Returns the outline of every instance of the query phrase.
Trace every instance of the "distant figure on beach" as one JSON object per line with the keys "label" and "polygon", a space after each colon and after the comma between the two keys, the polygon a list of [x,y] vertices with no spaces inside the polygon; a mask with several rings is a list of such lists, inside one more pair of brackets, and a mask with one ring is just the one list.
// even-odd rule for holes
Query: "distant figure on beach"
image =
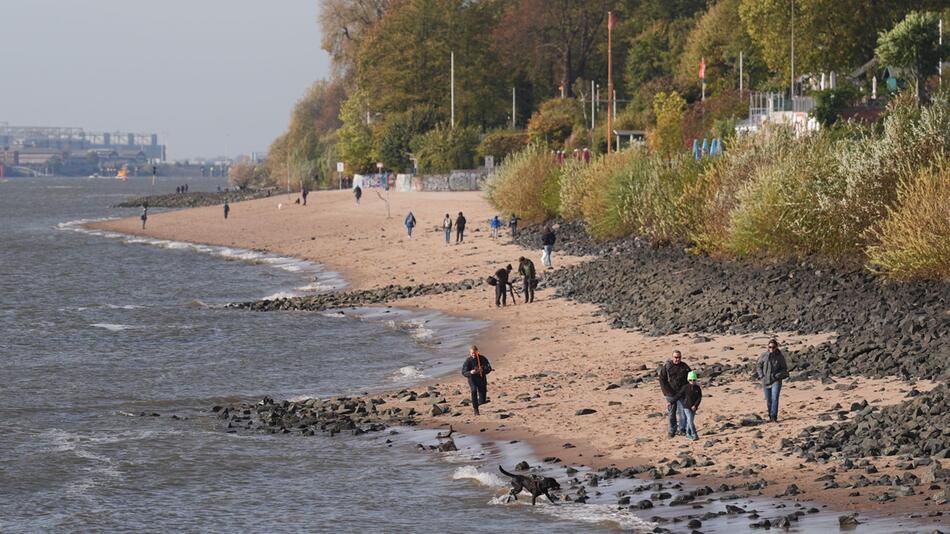
{"label": "distant figure on beach", "polygon": [[184,187],[184,192],[187,193],[189,189],[189,188],[188,184],[185,184]]}
{"label": "distant figure on beach", "polygon": [[495,301],[496,307],[507,306],[507,294],[510,283],[509,280],[509,276],[513,266],[509,264],[504,268],[498,269],[495,273],[495,278],[497,282],[495,288]]}
{"label": "distant figure on beach", "polygon": [[466,220],[462,212],[460,211],[457,216],[455,224],[456,230],[456,245],[464,241],[464,231],[466,223]]}
{"label": "distant figure on beach", "polygon": [[783,380],[789,377],[787,363],[783,353],[779,350],[777,340],[773,338],[768,342],[767,349],[760,357],[757,363],[757,372],[763,386],[767,410],[770,422],[777,422],[780,392]]}
{"label": "distant figure on beach", "polygon": [[228,219],[230,208],[228,202],[226,201],[223,207],[224,217],[224,219]]}
{"label": "distant figure on beach", "polygon": [[508,223],[509,229],[510,229],[511,237],[515,237],[517,234],[517,226],[519,219],[515,213],[512,213]]}
{"label": "distant figure on beach", "polygon": [[686,437],[693,441],[698,440],[698,435],[695,424],[695,416],[702,398],[702,394],[700,386],[696,383],[698,379],[697,371],[690,371],[687,375],[687,384],[681,388],[677,396],[677,401],[682,403],[686,426],[685,431]]}
{"label": "distant figure on beach", "polygon": [[496,215],[491,219],[490,224],[491,234],[491,238],[497,238],[501,226],[501,222],[497,215]]}
{"label": "distant figure on beach", "polygon": [[462,368],[462,373],[468,380],[471,392],[471,401],[474,411],[474,415],[479,415],[479,406],[488,403],[487,392],[487,374],[491,373],[493,370],[487,358],[480,354],[477,346],[471,345],[469,356],[465,361]]}
{"label": "distant figure on beach", "polygon": [[353,190],[354,195],[355,197],[356,205],[358,206],[360,205],[360,201],[362,194],[362,189],[361,187],[357,185]]}
{"label": "distant figure on beach", "polygon": [[449,245],[451,240],[452,227],[453,223],[452,219],[448,213],[446,213],[443,222],[443,226],[445,242],[446,245]]}
{"label": "distant figure on beach", "polygon": [[407,229],[408,237],[411,241],[413,229],[416,224],[416,219],[411,210],[406,217],[404,223]]}
{"label": "distant figure on beach", "polygon": [[533,302],[534,298],[534,290],[537,282],[535,266],[531,260],[523,256],[519,258],[519,267],[518,272],[523,278],[523,288],[525,303]]}
{"label": "distant figure on beach", "polygon": [[676,437],[677,431],[681,434],[686,434],[686,420],[683,412],[684,406],[682,400],[678,399],[678,394],[688,382],[688,375],[691,369],[682,359],[682,352],[674,349],[671,359],[660,368],[658,377],[661,390],[667,402],[668,420],[668,434],[670,438]]}
{"label": "distant figure on beach", "polygon": [[180,186],[176,186],[176,194],[181,194],[182,192],[182,187]]}
{"label": "distant figure on beach", "polygon": [[553,228],[550,226],[546,226],[541,238],[543,247],[542,261],[546,268],[551,269],[553,268],[551,258],[552,251],[556,238]]}
{"label": "distant figure on beach", "polygon": [[147,203],[143,205],[143,210],[141,215],[140,218],[142,222],[142,229],[145,229],[148,216],[148,207]]}
{"label": "distant figure on beach", "polygon": [[308,188],[306,186],[302,186],[301,189],[301,193],[302,203],[305,207],[307,204],[307,200],[309,192]]}

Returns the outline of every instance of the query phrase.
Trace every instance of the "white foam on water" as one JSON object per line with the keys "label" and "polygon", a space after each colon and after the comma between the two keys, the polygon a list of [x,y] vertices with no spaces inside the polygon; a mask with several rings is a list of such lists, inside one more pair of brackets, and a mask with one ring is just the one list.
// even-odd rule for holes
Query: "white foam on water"
{"label": "white foam on water", "polygon": [[320,315],[329,318],[342,319],[346,319],[347,317],[344,312],[340,311],[336,312],[321,312]]}
{"label": "white foam on water", "polygon": [[291,298],[295,297],[300,296],[299,293],[287,291],[279,291],[265,297],[261,300],[274,300],[286,298]]}
{"label": "white foam on water", "polygon": [[[640,532],[650,532],[657,524],[641,519],[626,509],[618,509],[616,505],[610,504],[575,504],[563,503],[556,505],[550,504],[544,496],[537,500],[536,511],[558,519],[618,528],[623,531]],[[530,498],[526,503],[530,506]],[[522,498],[519,502],[526,501]]]}
{"label": "white foam on water", "polygon": [[96,323],[88,325],[91,327],[100,328],[115,332],[122,331],[135,328],[134,326],[128,325],[108,323]]}
{"label": "white foam on water", "polygon": [[405,366],[398,369],[391,378],[394,382],[402,382],[408,380],[421,380],[429,378],[422,370],[414,366]]}
{"label": "white foam on water", "polygon": [[333,285],[323,282],[318,281],[305,285],[294,288],[298,291],[307,292],[317,292],[328,291],[334,289]]}
{"label": "white foam on water", "polygon": [[143,306],[135,305],[122,305],[108,304],[108,303],[104,306],[111,309],[119,309],[128,310],[139,309]]}
{"label": "white foam on water", "polygon": [[481,485],[493,488],[500,488],[507,487],[508,483],[499,476],[493,473],[480,471],[474,466],[469,465],[458,467],[452,475],[452,480],[472,480]]}

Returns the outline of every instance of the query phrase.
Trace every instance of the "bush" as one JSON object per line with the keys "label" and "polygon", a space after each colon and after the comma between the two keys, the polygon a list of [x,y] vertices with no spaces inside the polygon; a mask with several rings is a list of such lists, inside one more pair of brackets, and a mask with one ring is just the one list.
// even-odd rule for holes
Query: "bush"
{"label": "bush", "polygon": [[477,154],[481,157],[490,155],[494,157],[495,165],[501,165],[509,155],[525,148],[528,142],[528,137],[526,132],[521,130],[499,130],[488,133],[482,140],[477,149]]}
{"label": "bush", "polygon": [[815,102],[815,106],[809,114],[813,117],[821,124],[826,127],[832,125],[841,119],[842,112],[848,108],[859,95],[855,87],[847,83],[838,88],[821,90],[814,93]]}
{"label": "bush", "polygon": [[243,189],[249,187],[261,187],[267,182],[269,175],[267,168],[263,165],[255,163],[249,160],[245,159],[233,165],[229,168],[228,175],[229,183],[234,186]]}
{"label": "bush", "polygon": [[567,161],[562,169],[560,183],[560,194],[559,211],[561,216],[567,219],[590,219],[605,208],[602,204],[603,194],[613,172],[618,172],[634,153],[636,150],[626,150],[618,152],[613,152],[609,155],[601,155],[596,157],[588,164],[573,160]]}
{"label": "bush", "polygon": [[871,267],[896,279],[934,278],[950,281],[950,199],[950,160],[944,159],[933,168],[920,171],[917,175],[901,181],[898,190],[898,205],[888,211],[887,217],[880,226],[871,232],[879,244],[868,247],[867,253]]}
{"label": "bush", "polygon": [[424,134],[414,137],[410,144],[414,155],[417,159],[420,173],[444,173],[456,169],[469,169],[474,167],[474,158],[479,139],[478,131],[472,127],[460,127],[452,128],[445,124],[439,124],[435,128]]}
{"label": "bush", "polygon": [[686,241],[697,223],[700,205],[688,203],[689,193],[696,185],[707,160],[697,161],[689,155],[681,155],[668,161],[656,155],[649,155],[641,149],[631,149],[628,156],[618,170],[610,173],[607,187],[602,193],[604,208],[592,220],[588,219],[590,229],[597,238],[609,238],[632,234],[643,235],[657,240],[672,241]]}
{"label": "bush", "polygon": [[551,208],[552,198],[559,178],[561,169],[546,147],[538,143],[530,145],[520,152],[512,154],[498,170],[485,182],[484,190],[489,202],[502,213],[515,213],[526,223],[539,223],[555,216],[557,211]]}
{"label": "bush", "polygon": [[662,157],[669,158],[680,152],[684,152],[684,118],[686,102],[677,92],[673,91],[669,94],[661,92],[656,94],[653,101],[653,108],[656,118],[656,126],[648,132],[647,139],[651,150]]}
{"label": "bush", "polygon": [[528,139],[530,143],[541,143],[560,148],[570,136],[576,126],[583,126],[584,116],[581,102],[575,99],[561,98],[555,98],[542,103],[539,109],[530,117],[528,125]]}

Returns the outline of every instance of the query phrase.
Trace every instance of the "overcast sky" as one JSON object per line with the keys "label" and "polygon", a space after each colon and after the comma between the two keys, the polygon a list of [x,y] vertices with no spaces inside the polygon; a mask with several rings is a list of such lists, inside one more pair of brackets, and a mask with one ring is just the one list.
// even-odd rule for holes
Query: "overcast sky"
{"label": "overcast sky", "polygon": [[329,58],[319,47],[316,0],[0,0],[2,52],[0,56],[0,121],[19,126],[70,126],[92,131],[157,132],[168,146],[168,158],[246,154],[267,149],[271,141],[285,129],[293,104],[315,80],[329,76]]}

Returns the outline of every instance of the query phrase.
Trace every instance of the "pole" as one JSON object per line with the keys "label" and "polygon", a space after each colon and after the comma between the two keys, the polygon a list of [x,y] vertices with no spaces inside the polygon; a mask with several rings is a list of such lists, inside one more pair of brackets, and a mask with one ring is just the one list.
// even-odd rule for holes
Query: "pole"
{"label": "pole", "polygon": [[[608,12],[608,89],[608,98],[612,98],[613,91],[612,76],[612,36],[613,16],[612,12]],[[607,122],[606,126],[607,130],[607,134],[606,138],[607,144],[607,154],[611,154],[612,128],[612,119],[609,106],[608,104]]]}
{"label": "pole", "polygon": [[512,99],[511,128],[515,130],[516,124],[516,88],[512,86]]}
{"label": "pole", "polygon": [[739,62],[739,84],[740,98],[743,93],[743,53],[744,52],[740,51]]}
{"label": "pole", "polygon": [[451,95],[451,127],[454,128],[455,122],[455,88],[454,65],[454,50],[450,54],[450,59]]}
{"label": "pole", "polygon": [[790,73],[791,71],[790,80],[790,99],[793,99],[795,92],[795,63],[794,40],[794,0],[791,0],[791,23],[790,52]]}
{"label": "pole", "polygon": [[595,83],[592,79],[591,84],[591,131],[593,132],[595,129],[595,112],[596,114],[595,105]]}
{"label": "pole", "polygon": [[[940,18],[938,25],[938,43],[942,51],[943,45],[943,18]],[[938,87],[942,89],[942,66],[943,60],[942,55],[938,61]]]}

